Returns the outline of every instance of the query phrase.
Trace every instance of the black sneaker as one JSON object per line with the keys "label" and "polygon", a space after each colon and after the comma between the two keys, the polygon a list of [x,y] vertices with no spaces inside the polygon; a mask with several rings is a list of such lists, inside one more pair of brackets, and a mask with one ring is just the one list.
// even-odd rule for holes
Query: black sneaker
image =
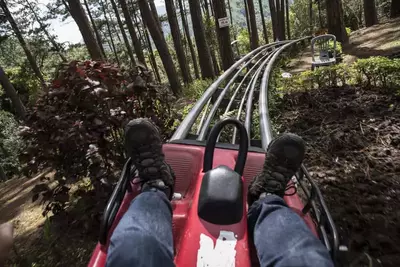
{"label": "black sneaker", "polygon": [[142,190],[147,187],[155,187],[165,192],[170,199],[172,198],[175,180],[175,176],[170,166],[165,162],[162,150],[162,139],[156,126],[148,119],[139,118],[130,121],[125,128],[125,147],[128,155],[132,160],[132,162],[138,170],[140,179],[142,183]]}
{"label": "black sneaker", "polygon": [[268,147],[262,172],[256,176],[254,178],[250,184],[248,190],[248,203],[250,207],[253,202],[259,199],[261,195],[274,194],[283,197],[285,193],[286,187],[289,181],[300,167],[304,158],[305,152],[305,144],[302,138],[293,134],[283,134],[283,135],[273,140]]}

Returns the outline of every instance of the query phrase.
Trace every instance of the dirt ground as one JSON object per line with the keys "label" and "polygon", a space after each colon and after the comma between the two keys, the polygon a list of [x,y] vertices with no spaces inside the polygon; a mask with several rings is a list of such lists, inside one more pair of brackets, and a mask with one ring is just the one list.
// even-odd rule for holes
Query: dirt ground
{"label": "dirt ground", "polygon": [[95,244],[97,228],[93,231],[84,231],[82,227],[76,226],[74,222],[67,219],[60,218],[56,221],[48,220],[42,216],[43,206],[38,202],[32,202],[32,190],[35,185],[43,182],[45,177],[51,178],[54,173],[46,171],[32,178],[18,178],[12,179],[0,184],[0,223],[8,222],[12,222],[14,226],[15,245],[9,260],[5,266],[35,267],[50,266],[86,266]]}
{"label": "dirt ground", "polygon": [[[400,54],[400,19],[393,19],[388,21],[371,27],[365,28],[352,32],[349,38],[349,44],[343,46],[342,62],[349,64],[355,62],[357,58],[365,58],[373,56],[395,56]],[[293,59],[289,66],[291,74],[299,73],[307,70],[311,70],[312,58],[311,47],[309,46],[297,57]]]}
{"label": "dirt ground", "polygon": [[367,253],[371,256],[380,260],[383,266],[400,266],[400,101],[400,97],[379,92],[375,90],[364,90],[353,88],[333,88],[324,90],[315,90],[308,92],[299,92],[284,96],[283,111],[279,120],[282,124],[280,130],[297,133],[305,139],[308,144],[306,165],[319,184],[335,221],[340,235],[341,243],[348,246],[351,251]]}

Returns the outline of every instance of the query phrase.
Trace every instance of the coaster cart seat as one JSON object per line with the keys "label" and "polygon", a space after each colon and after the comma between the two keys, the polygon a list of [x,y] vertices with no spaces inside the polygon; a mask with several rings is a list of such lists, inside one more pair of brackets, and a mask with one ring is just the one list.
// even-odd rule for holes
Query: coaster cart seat
{"label": "coaster cart seat", "polygon": [[[248,234],[247,225],[247,215],[248,207],[246,202],[247,188],[253,177],[261,171],[265,157],[265,153],[261,148],[249,147],[248,133],[242,123],[234,119],[227,119],[217,123],[212,129],[206,143],[192,140],[175,140],[162,146],[166,160],[172,167],[176,175],[175,195],[172,201],[173,215],[173,231],[175,254],[174,259],[176,266],[257,266],[258,262],[254,246]],[[301,170],[290,182],[284,199],[288,206],[302,218],[310,229],[326,245],[334,261],[338,250],[338,240],[335,227],[319,190],[303,166]],[[129,158],[124,167],[121,176],[109,200],[104,213],[98,242],[90,260],[89,266],[96,267],[105,266],[110,237],[135,196],[141,191],[132,174],[136,171]],[[228,124],[232,124],[237,128],[240,138],[239,145],[221,144],[216,142],[222,128]]]}

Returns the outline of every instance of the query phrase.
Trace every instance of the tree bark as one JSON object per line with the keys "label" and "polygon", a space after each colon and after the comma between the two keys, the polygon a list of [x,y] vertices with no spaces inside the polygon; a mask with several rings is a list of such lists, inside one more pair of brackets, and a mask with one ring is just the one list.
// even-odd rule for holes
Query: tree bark
{"label": "tree bark", "polygon": [[206,39],[204,27],[202,19],[201,10],[199,1],[189,1],[189,4],[192,21],[193,27],[195,33],[195,38],[197,46],[201,72],[203,78],[215,78],[210,51]]}
{"label": "tree bark", "polygon": [[186,59],[186,54],[185,56],[183,45],[181,41],[180,31],[176,15],[176,11],[173,0],[165,0],[165,4],[172,36],[174,44],[174,48],[175,48],[178,59],[178,61],[181,71],[184,83],[186,84],[191,82],[192,80],[190,76],[189,69]]}
{"label": "tree bark", "polygon": [[146,63],[142,48],[135,31],[133,24],[128,8],[126,1],[127,0],[118,0],[122,9],[125,20],[131,39],[136,54],[140,63],[146,66]]}
{"label": "tree bark", "polygon": [[[310,27],[309,32],[309,34],[312,35],[313,33],[313,0],[309,0],[309,29]],[[330,0],[326,0],[328,1]]]}
{"label": "tree bark", "polygon": [[234,57],[230,37],[230,31],[229,27],[220,28],[218,20],[220,18],[227,17],[226,7],[224,1],[217,0],[213,0],[214,9],[215,13],[215,24],[218,41],[219,46],[219,50],[222,61],[223,69],[226,70],[234,63]]}
{"label": "tree bark", "polygon": [[193,64],[196,80],[200,78],[200,75],[197,60],[196,55],[191,37],[185,14],[185,8],[183,7],[182,0],[178,0],[179,7],[181,16],[182,23],[187,41],[189,48]]}
{"label": "tree bark", "polygon": [[393,18],[400,17],[400,1],[398,0],[392,0],[391,5],[391,12],[390,17]]}
{"label": "tree bark", "polygon": [[167,44],[164,37],[161,32],[156,20],[153,15],[146,0],[138,0],[139,5],[144,23],[146,24],[148,28],[156,46],[165,69],[172,91],[176,96],[180,95],[181,91],[181,87],[172,58],[169,52]]}
{"label": "tree bark", "polygon": [[33,7],[28,0],[25,0],[26,3],[30,10],[34,16],[41,29],[42,29],[46,36],[53,46],[53,47],[57,52],[59,55],[62,61],[66,62],[67,60],[63,53],[62,54],[62,49],[61,47],[50,34],[47,30],[45,25],[44,25],[36,12]]}
{"label": "tree bark", "polygon": [[269,43],[268,39],[268,35],[267,30],[266,23],[264,15],[263,7],[262,2],[262,0],[259,0],[259,5],[261,17],[263,29],[263,33],[265,42],[267,44]]}
{"label": "tree bark", "polygon": [[117,52],[115,45],[114,39],[113,38],[111,29],[107,14],[104,3],[102,0],[100,0],[100,4],[105,18],[107,28],[111,43],[113,52],[114,53],[115,59],[118,65],[120,65],[120,63]]}
{"label": "tree bark", "polygon": [[154,0],[149,0],[150,9],[157,23],[162,34],[164,35],[164,33],[162,27],[161,21],[160,21],[156,6],[155,5]]}
{"label": "tree bark", "polygon": [[[142,23],[143,37],[143,42],[147,47],[149,51],[149,61],[158,82],[161,83],[161,79],[159,71],[155,58],[150,39],[147,30],[146,26]],[[140,24],[139,20],[137,16],[136,10],[131,0],[131,4],[133,9],[133,16],[135,23],[136,26],[140,35],[141,30],[140,29]]]}
{"label": "tree bark", "polygon": [[348,37],[345,29],[343,15],[342,3],[341,0],[326,0],[326,7],[328,23],[328,29],[329,33],[335,35],[338,41],[342,42],[343,43],[348,43]]}
{"label": "tree bark", "polygon": [[364,4],[364,12],[365,26],[368,27],[378,24],[378,20],[375,2],[375,0],[363,0]]}
{"label": "tree bark", "polygon": [[36,76],[40,81],[44,89],[45,88],[46,88],[45,82],[42,74],[31,52],[28,47],[28,46],[23,37],[21,32],[18,27],[7,6],[5,0],[0,0],[0,6],[2,9],[4,13],[5,18],[8,20],[16,36],[26,55],[29,63],[32,69]]}
{"label": "tree bark", "polygon": [[249,35],[249,42],[251,45],[252,41],[252,35],[251,31],[252,32],[250,20],[249,15],[248,5],[247,0],[244,0],[245,14],[246,20],[246,24]]}
{"label": "tree bark", "polygon": [[7,179],[7,177],[4,170],[2,166],[0,164],[0,181],[6,181]]}
{"label": "tree bark", "polygon": [[281,36],[282,40],[286,40],[286,36],[285,31],[286,33],[285,26],[285,0],[281,0],[280,5],[279,15],[280,21],[279,21]]}
{"label": "tree bark", "polygon": [[277,12],[275,2],[275,0],[269,0],[269,3],[271,18],[273,33],[273,37],[275,42],[278,38],[279,40],[279,30],[278,23]]}
{"label": "tree bark", "polygon": [[110,0],[111,3],[120,29],[128,54],[131,60],[131,63],[133,67],[136,66],[136,61],[134,57],[133,52],[128,39],[125,31],[124,26],[120,17],[119,13],[118,8],[114,0]]}
{"label": "tree bark", "polygon": [[230,0],[227,0],[229,13],[230,18],[230,22],[231,26],[229,27],[232,27],[232,32],[234,40],[238,39],[237,38],[236,32],[233,22],[233,18],[232,11],[230,3]]}
{"label": "tree bark", "polygon": [[68,0],[68,5],[71,15],[77,24],[83,38],[86,46],[90,55],[93,60],[103,60],[103,58],[99,44],[98,44],[91,28],[87,17],[81,4],[79,0]]}
{"label": "tree bark", "polygon": [[251,46],[252,50],[256,49],[259,45],[259,38],[258,34],[257,25],[255,14],[255,9],[253,0],[247,0],[248,6],[249,18],[250,22],[251,34]]}
{"label": "tree bark", "polygon": [[325,27],[324,26],[321,13],[322,13],[321,8],[321,1],[323,0],[317,0],[318,10],[319,19],[320,27],[321,29]]}
{"label": "tree bark", "polygon": [[97,42],[102,53],[102,55],[106,60],[106,56],[103,45],[102,44],[102,40],[99,32],[92,15],[88,4],[87,1],[88,0],[84,0],[84,4],[92,26]]}
{"label": "tree bark", "polygon": [[290,1],[286,0],[286,23],[287,27],[286,25],[287,35],[289,40],[291,39],[290,24],[290,17],[289,6],[289,2]]}
{"label": "tree bark", "polygon": [[9,80],[1,66],[0,67],[0,83],[4,89],[4,90],[6,94],[11,100],[13,106],[15,110],[16,114],[20,119],[24,119],[26,115],[26,111],[24,106],[21,101],[15,89]]}

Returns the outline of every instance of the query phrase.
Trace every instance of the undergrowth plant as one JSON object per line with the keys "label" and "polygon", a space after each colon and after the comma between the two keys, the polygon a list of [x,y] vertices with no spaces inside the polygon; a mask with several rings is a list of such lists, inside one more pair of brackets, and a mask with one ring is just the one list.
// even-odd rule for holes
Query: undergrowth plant
{"label": "undergrowth plant", "polygon": [[318,68],[313,71],[306,71],[287,79],[281,81],[283,90],[290,91],[305,91],[316,88],[321,88],[337,86],[352,85],[366,87],[371,87],[391,92],[400,91],[400,60],[396,59],[392,60],[384,57],[372,57],[367,59],[358,59],[353,65],[341,64]]}
{"label": "undergrowth plant", "polygon": [[[30,159],[30,165],[39,165],[38,168],[49,167],[55,170],[55,186],[49,187],[45,184],[39,184],[34,190],[34,200],[39,199],[46,205],[42,215],[63,213],[70,210],[78,199],[83,199],[85,203],[84,213],[99,214],[103,208],[113,184],[117,179],[125,159],[123,144],[123,127],[131,119],[139,117],[148,117],[159,127],[164,138],[169,138],[175,116],[172,106],[174,99],[166,88],[155,84],[149,71],[140,69],[126,70],[119,69],[116,65],[93,61],[72,61],[61,66],[49,92],[40,96],[36,103],[27,113],[29,114],[23,134],[29,145],[24,154]],[[72,185],[80,184],[79,189],[74,191],[74,197],[71,193]]]}

